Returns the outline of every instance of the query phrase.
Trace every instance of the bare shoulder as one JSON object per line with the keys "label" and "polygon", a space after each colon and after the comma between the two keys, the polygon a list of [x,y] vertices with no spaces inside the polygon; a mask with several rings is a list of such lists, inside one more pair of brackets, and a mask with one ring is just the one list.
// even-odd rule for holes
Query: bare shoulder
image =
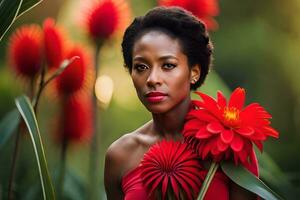
{"label": "bare shoulder", "polygon": [[127,160],[129,155],[130,149],[134,149],[137,144],[137,142],[134,136],[134,134],[125,134],[120,138],[113,143],[111,144],[106,153],[105,159],[104,180],[104,181],[107,197],[109,200],[112,199],[116,200],[124,198],[122,190],[121,191],[122,185],[122,179],[124,171],[128,168],[128,165]]}
{"label": "bare shoulder", "polygon": [[111,144],[107,150],[106,155],[106,162],[113,162],[111,163],[115,166],[123,166],[122,163],[126,162],[128,159],[128,155],[129,153],[137,148],[139,143],[135,132],[131,132],[133,133],[128,133],[122,136],[117,140]]}
{"label": "bare shoulder", "polygon": [[120,138],[110,145],[106,153],[106,164],[112,165],[113,168],[118,171],[120,178],[125,173],[130,170],[134,168],[138,165],[144,154],[152,143],[155,141],[155,137],[153,137],[149,134],[149,126],[151,126],[151,123],[147,123],[135,131],[126,134],[120,137]]}

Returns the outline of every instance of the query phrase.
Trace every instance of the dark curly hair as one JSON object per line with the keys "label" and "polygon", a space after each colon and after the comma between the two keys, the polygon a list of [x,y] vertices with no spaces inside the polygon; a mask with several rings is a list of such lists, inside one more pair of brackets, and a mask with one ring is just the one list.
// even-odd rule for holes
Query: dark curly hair
{"label": "dark curly hair", "polygon": [[211,64],[213,47],[204,24],[200,21],[191,13],[179,7],[155,7],[148,12],[145,16],[136,17],[126,30],[123,37],[122,48],[124,62],[124,66],[129,70],[130,74],[132,70],[132,55],[134,44],[142,35],[151,30],[158,30],[173,38],[178,38],[182,48],[183,53],[188,57],[188,64],[190,68],[198,63],[201,68],[201,74],[199,80],[195,84],[191,85],[191,89],[195,90],[203,83],[208,73]]}

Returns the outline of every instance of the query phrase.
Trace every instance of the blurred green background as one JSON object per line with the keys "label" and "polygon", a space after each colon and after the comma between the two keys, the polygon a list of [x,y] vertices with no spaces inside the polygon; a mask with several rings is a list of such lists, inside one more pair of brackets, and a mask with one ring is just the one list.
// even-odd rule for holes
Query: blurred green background
{"label": "blurred green background", "polygon": [[[272,139],[265,143],[264,151],[269,154],[282,170],[290,182],[299,189],[300,183],[300,158],[298,154],[300,150],[300,86],[298,82],[300,78],[300,29],[299,21],[300,15],[300,1],[292,0],[285,2],[279,0],[267,1],[254,0],[250,1],[226,0],[228,1],[220,1],[220,14],[216,19],[219,24],[219,30],[210,33],[215,47],[213,71],[217,74],[211,74],[202,89],[215,97],[217,89],[226,90],[224,83],[231,89],[241,86],[246,89],[248,102],[258,102],[268,110],[273,116],[272,124],[280,133],[280,140]],[[103,176],[104,154],[109,145],[122,135],[135,129],[150,119],[150,115],[139,102],[128,74],[124,68],[121,53],[120,38],[106,43],[100,55],[100,75],[107,75],[112,78],[114,85],[113,96],[108,106],[104,108],[99,107],[98,128],[101,134],[99,138],[100,147],[99,180],[99,191],[101,199],[105,199]],[[8,112],[14,108],[14,98],[22,93],[23,89],[22,84],[9,68],[7,60],[7,48],[9,36],[16,28],[25,23],[36,23],[41,24],[47,16],[55,18],[60,25],[64,26],[73,40],[84,43],[92,48],[93,44],[76,24],[76,16],[80,14],[79,1],[69,0],[44,0],[43,2],[17,20],[0,43],[0,119]],[[15,189],[17,199],[32,199],[31,195],[39,185],[39,180],[35,158],[29,137],[24,134],[19,157]],[[53,138],[54,132],[53,123],[57,116],[58,106],[56,100],[46,95],[43,95],[38,116],[41,132],[43,138],[50,171],[53,176],[59,163],[59,149]],[[88,178],[89,148],[88,141],[78,144],[73,144],[67,154],[67,168],[75,181],[67,180],[66,191],[70,193],[69,199],[82,199],[83,195],[81,182],[85,183]],[[11,162],[14,140],[13,137],[0,151],[0,198],[5,199]],[[155,0],[140,1],[136,0],[130,0],[133,16],[144,15],[148,9],[157,5]]]}

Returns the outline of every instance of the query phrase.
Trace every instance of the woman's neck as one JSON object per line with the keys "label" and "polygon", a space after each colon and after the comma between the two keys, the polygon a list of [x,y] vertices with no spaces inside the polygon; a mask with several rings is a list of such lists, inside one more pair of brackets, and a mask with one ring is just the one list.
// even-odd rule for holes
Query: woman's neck
{"label": "woman's neck", "polygon": [[168,139],[176,139],[178,136],[181,137],[180,133],[183,127],[184,123],[184,119],[189,109],[191,99],[188,97],[178,105],[174,108],[166,113],[158,114],[152,114],[153,122],[153,129],[154,133],[159,135],[161,137]]}

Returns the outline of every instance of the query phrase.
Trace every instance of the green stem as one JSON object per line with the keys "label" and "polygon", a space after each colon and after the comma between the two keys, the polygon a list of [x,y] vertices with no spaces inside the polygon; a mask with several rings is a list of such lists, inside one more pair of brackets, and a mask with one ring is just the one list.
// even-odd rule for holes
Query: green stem
{"label": "green stem", "polygon": [[[89,177],[90,178],[89,185],[88,199],[93,200],[93,199],[97,199],[97,194],[96,190],[98,187],[98,163],[99,159],[98,152],[98,142],[100,133],[99,132],[97,133],[98,128],[99,130],[99,125],[97,128],[97,123],[95,123],[99,121],[99,115],[97,115],[97,100],[94,89],[93,87],[93,92],[92,103],[93,109],[92,107],[93,113],[93,131],[91,143],[90,156]],[[98,65],[100,63],[98,62],[99,58],[99,54],[102,44],[98,44],[96,45],[95,54],[95,81],[97,80],[99,67]]]}
{"label": "green stem", "polygon": [[[14,149],[12,160],[11,172],[10,174],[8,190],[8,199],[10,200],[14,199],[13,194],[13,186],[16,173],[16,165],[19,155],[21,139],[22,129],[23,122],[24,121],[20,120],[17,131],[16,136],[15,144]],[[35,77],[30,80],[28,94],[30,96],[31,100],[33,99],[35,90],[35,85],[36,77]]]}
{"label": "green stem", "polygon": [[66,155],[67,151],[68,143],[66,139],[63,139],[63,142],[61,150],[61,164],[59,174],[57,188],[57,192],[58,198],[56,199],[63,199],[64,187],[64,183],[66,167]]}
{"label": "green stem", "polygon": [[33,106],[35,114],[37,113],[37,109],[39,100],[43,89],[44,88],[44,84],[46,72],[46,66],[44,65],[41,70],[41,75],[40,79],[39,88],[35,98],[34,99],[34,103],[33,103],[34,105]]}
{"label": "green stem", "polygon": [[201,190],[198,196],[197,200],[203,200],[207,191],[214,176],[214,175],[216,172],[219,166],[219,164],[213,161],[210,167],[205,179],[201,188]]}
{"label": "green stem", "polygon": [[20,143],[21,137],[21,125],[22,123],[20,121],[18,128],[18,130],[16,134],[15,146],[14,147],[13,157],[11,171],[9,182],[8,191],[8,199],[10,200],[14,199],[13,194],[13,186],[14,180],[16,173],[16,165],[19,154]]}

